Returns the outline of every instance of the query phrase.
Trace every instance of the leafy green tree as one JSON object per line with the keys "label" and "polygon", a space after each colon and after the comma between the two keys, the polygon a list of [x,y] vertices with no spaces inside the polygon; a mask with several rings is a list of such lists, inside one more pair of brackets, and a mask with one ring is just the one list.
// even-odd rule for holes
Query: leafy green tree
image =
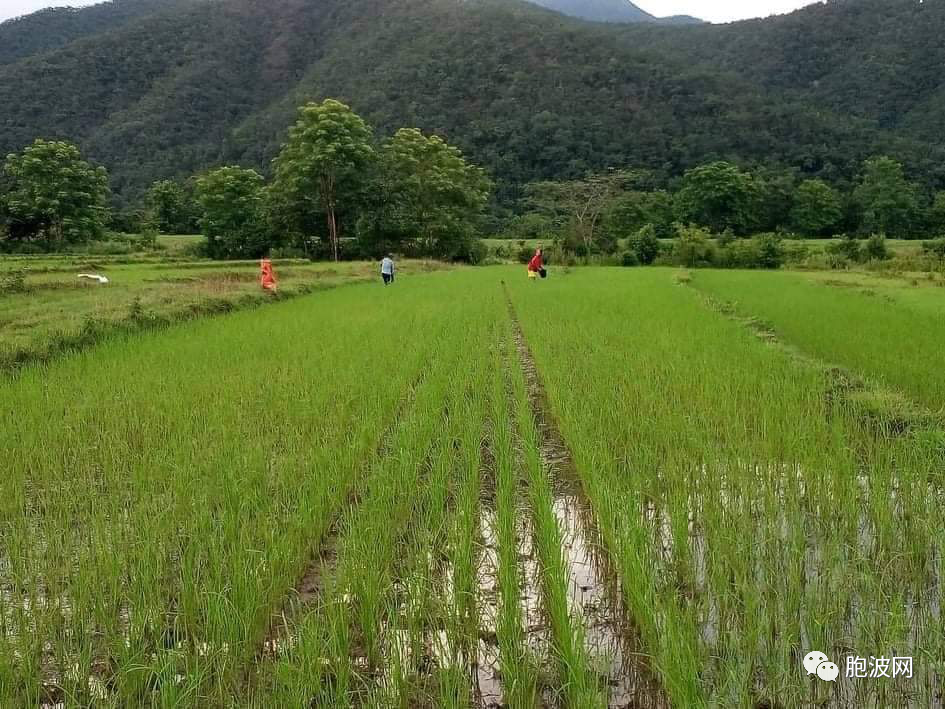
{"label": "leafy green tree", "polygon": [[854,191],[854,198],[860,210],[861,216],[861,229],[864,233],[906,236],[913,234],[919,218],[919,209],[916,191],[913,185],[906,180],[902,165],[892,158],[882,156],[872,158],[866,161],[858,184]]}
{"label": "leafy green tree", "polygon": [[328,98],[320,104],[310,103],[300,108],[298,120],[290,130],[288,141],[275,161],[275,179],[273,187],[282,208],[294,213],[301,222],[311,222],[313,213],[320,214],[324,221],[333,258],[339,261],[342,218],[346,212],[355,212],[363,198],[368,182],[370,168],[376,157],[372,143],[373,133],[364,120],[343,103]]}
{"label": "leafy green tree", "polygon": [[661,249],[656,230],[653,224],[647,223],[639,230],[635,236],[631,238],[630,245],[630,249],[635,255],[638,262],[644,265],[652,264],[659,255]]}
{"label": "leafy green tree", "polygon": [[535,212],[528,212],[511,218],[506,226],[505,233],[509,238],[518,239],[551,239],[558,229],[549,216]]}
{"label": "leafy green tree", "polygon": [[528,185],[525,190],[525,201],[533,209],[550,217],[555,223],[569,226],[573,239],[585,256],[599,248],[600,228],[603,216],[626,186],[638,177],[638,173],[625,170],[612,170],[605,173],[589,176],[583,179],[563,182],[538,182]]}
{"label": "leafy green tree", "polygon": [[822,180],[814,179],[802,182],[795,192],[793,205],[790,215],[790,221],[793,228],[800,234],[812,236],[822,236],[828,234],[840,221],[843,215],[840,198],[836,191]]}
{"label": "leafy green tree", "polygon": [[170,180],[162,180],[154,183],[149,190],[146,199],[147,219],[151,226],[160,232],[170,234],[180,234],[191,233],[196,225],[196,206],[192,193],[184,186],[177,182]]}
{"label": "leafy green tree", "polygon": [[388,203],[397,208],[387,210],[388,230],[401,234],[411,234],[417,239],[424,253],[451,259],[468,252],[466,245],[474,236],[475,228],[489,197],[491,184],[483,171],[467,162],[460,151],[437,136],[425,136],[419,129],[403,128],[385,143],[380,155],[381,178]]}
{"label": "leafy green tree", "polygon": [[77,147],[67,142],[38,139],[21,153],[8,155],[4,167],[5,193],[2,198],[2,207],[10,239],[45,241],[51,248],[98,239],[103,235],[109,215],[108,202],[109,194],[107,173],[103,167],[95,167],[83,160]]}
{"label": "leafy green tree", "polygon": [[230,166],[216,169],[197,178],[197,198],[202,211],[200,226],[207,239],[209,255],[214,258],[257,258],[264,255],[272,245],[266,226],[264,210],[264,181],[262,176],[253,170]]}
{"label": "leafy green tree", "polygon": [[753,197],[750,211],[750,221],[746,228],[753,232],[774,232],[788,224],[796,182],[794,173],[768,167],[754,173],[752,177]]}
{"label": "leafy green tree", "polygon": [[681,221],[700,225],[716,233],[731,229],[737,233],[742,233],[751,225],[753,218],[752,208],[755,195],[751,175],[740,171],[734,164],[726,162],[714,162],[685,172],[680,189],[675,196],[676,213]]}

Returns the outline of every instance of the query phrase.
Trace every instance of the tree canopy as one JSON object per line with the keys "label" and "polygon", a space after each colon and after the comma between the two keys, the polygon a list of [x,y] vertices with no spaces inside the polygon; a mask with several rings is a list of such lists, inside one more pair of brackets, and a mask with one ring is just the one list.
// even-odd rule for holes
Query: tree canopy
{"label": "tree canopy", "polygon": [[340,254],[341,220],[345,212],[354,212],[364,195],[368,173],[376,157],[372,143],[373,135],[368,125],[346,105],[333,99],[328,99],[320,104],[310,103],[300,109],[299,119],[290,130],[288,140],[275,162],[275,178],[274,191],[280,195],[282,208],[294,211],[301,220],[315,212],[323,215],[333,258],[338,261]]}
{"label": "tree canopy", "polygon": [[108,176],[104,167],[95,167],[83,160],[77,147],[69,142],[38,139],[21,153],[7,155],[3,171],[3,184],[0,190],[0,210],[3,214],[11,240],[30,241],[44,241],[54,246],[79,243],[102,237],[108,216]]}
{"label": "tree canopy", "polygon": [[731,230],[737,233],[745,233],[752,224],[753,218],[752,210],[755,193],[751,176],[730,163],[720,161],[698,167],[686,172],[675,200],[677,215],[681,221],[703,225],[715,232]]}
{"label": "tree canopy", "polygon": [[255,258],[265,255],[272,246],[272,239],[265,226],[264,200],[264,178],[254,170],[228,166],[210,171],[197,179],[197,196],[202,212],[200,226],[207,239],[208,253],[215,258]]}
{"label": "tree canopy", "polygon": [[438,136],[425,136],[419,129],[403,128],[386,142],[381,152],[381,191],[388,206],[383,212],[387,217],[385,231],[401,235],[416,235],[424,252],[445,258],[454,258],[473,233],[490,194],[491,185],[483,170],[467,163],[461,152]]}

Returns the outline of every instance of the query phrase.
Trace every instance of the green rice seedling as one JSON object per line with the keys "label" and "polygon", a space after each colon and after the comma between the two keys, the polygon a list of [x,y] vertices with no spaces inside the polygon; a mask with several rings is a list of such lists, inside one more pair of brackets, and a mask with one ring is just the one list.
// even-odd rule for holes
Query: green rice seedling
{"label": "green rice seedling", "polygon": [[[484,679],[507,706],[531,708],[559,698],[573,707],[607,703],[582,619],[569,596],[568,532],[557,514],[555,470],[545,461],[543,424],[516,359],[503,278],[563,440],[626,611],[628,633],[640,637],[646,672],[660,682],[646,702],[655,706],[905,706],[934,703],[942,674],[943,476],[945,445],[933,407],[908,389],[935,378],[932,366],[910,368],[892,398],[817,365],[818,350],[797,340],[806,358],[757,338],[745,324],[705,305],[702,271],[680,286],[667,270],[576,269],[566,277],[525,284],[518,269],[459,269],[408,280],[396,288],[359,285],[149,333],[127,332],[0,381],[0,442],[6,473],[0,504],[0,706],[36,706],[46,702],[101,706],[467,706],[480,700],[470,678],[497,646],[499,673]],[[835,685],[806,675],[800,661],[809,649],[823,650],[842,667],[848,655],[914,655],[915,677],[882,684],[840,677]],[[813,343],[842,341],[843,318],[873,311],[826,286],[805,283],[800,302],[834,311],[833,332],[814,337],[815,323],[794,324]],[[831,344],[831,360],[878,380],[852,353]],[[910,346],[896,340],[876,359],[881,370]],[[778,307],[759,314],[787,342]],[[882,307],[928,314],[914,303],[887,303]]]}
{"label": "green rice seedling", "polygon": [[[938,542],[907,554],[905,502],[891,502],[923,466],[902,453],[901,444],[879,437],[848,406],[832,401],[823,371],[766,346],[740,325],[706,309],[697,292],[673,285],[670,273],[656,270],[631,275],[599,268],[529,289],[513,282],[512,295],[527,338],[546,381],[554,413],[571,448],[635,620],[673,702],[687,707],[708,703],[729,706],[776,700],[792,705],[823,699],[831,688],[806,679],[798,661],[810,647],[824,647],[838,658],[848,647],[868,656],[880,646],[917,649],[911,636],[922,631],[915,622],[884,622],[872,630],[870,620],[903,617],[897,586],[913,597],[939,585],[918,571],[938,556]],[[912,513],[930,520],[929,513],[911,505]],[[856,687],[841,680],[844,697]]]}
{"label": "green rice seedling", "polygon": [[[567,588],[570,580],[563,554],[563,537],[553,510],[554,501],[551,485],[539,451],[540,445],[534,417],[522,372],[522,363],[513,346],[508,344],[505,367],[508,379],[512,416],[519,439],[520,453],[527,485],[530,510],[534,525],[535,543],[541,563],[542,605],[551,625],[552,643],[560,676],[561,692],[568,706],[586,707],[605,706],[605,701],[599,679],[591,671],[591,661],[586,648],[582,619],[574,615],[569,605]],[[510,328],[506,327],[505,340],[510,343],[514,336]]]}
{"label": "green rice seedling", "polygon": [[[434,590],[428,583],[417,583],[427,574],[435,541],[446,537],[446,503],[454,468],[453,445],[465,420],[458,414],[466,410],[467,385],[454,386],[454,373],[462,367],[464,352],[480,350],[488,328],[488,310],[475,305],[461,326],[458,321],[434,342],[433,364],[409,409],[395,427],[387,452],[374,464],[366,494],[341,527],[336,566],[329,571],[322,585],[320,603],[302,618],[296,631],[297,644],[277,660],[275,674],[281,684],[262,690],[255,701],[264,706],[300,695],[320,705],[348,704],[356,697],[369,701],[399,705],[414,695],[415,667],[426,649]],[[322,658],[322,667],[312,676],[299,660],[314,655]]]}
{"label": "green rice seedling", "polygon": [[693,278],[693,286],[719,300],[734,304],[739,314],[763,317],[783,340],[828,363],[838,364],[874,379],[879,383],[900,389],[932,410],[939,411],[945,406],[945,386],[934,367],[945,331],[941,315],[945,312],[945,298],[938,288],[921,288],[919,293],[903,294],[903,289],[887,286],[888,298],[870,297],[855,289],[830,286],[804,275],[791,273],[759,274],[744,272],[705,272]]}
{"label": "green rice seedling", "polygon": [[[515,709],[533,709],[539,702],[538,666],[545,658],[534,656],[529,647],[521,601],[523,594],[522,581],[519,568],[519,555],[522,541],[518,534],[518,492],[520,479],[514,451],[514,424],[509,411],[507,391],[502,377],[494,376],[492,380],[492,405],[490,445],[494,456],[496,484],[496,536],[498,544],[498,570],[499,605],[497,629],[503,693],[506,704]],[[494,347],[491,355],[494,371],[502,372],[508,358],[500,347]]]}
{"label": "green rice seedling", "polygon": [[[5,633],[6,664],[15,668],[15,679],[4,683],[2,704],[19,705],[66,683],[65,692],[80,692],[89,678],[72,679],[66,674],[79,657],[91,657],[96,675],[132,705],[182,696],[219,697],[229,694],[265,633],[271,609],[279,607],[301,573],[402,394],[428,354],[430,341],[407,336],[413,330],[434,334],[449,321],[445,306],[422,306],[406,291],[381,297],[375,289],[352,289],[208,323],[190,324],[161,334],[118,339],[44,370],[24,370],[18,380],[2,383],[4,403],[1,439],[13,462],[3,506],[4,560],[8,606],[22,609],[16,627]],[[363,345],[395,316],[404,327],[370,348]],[[399,364],[377,374],[377,357]]]}

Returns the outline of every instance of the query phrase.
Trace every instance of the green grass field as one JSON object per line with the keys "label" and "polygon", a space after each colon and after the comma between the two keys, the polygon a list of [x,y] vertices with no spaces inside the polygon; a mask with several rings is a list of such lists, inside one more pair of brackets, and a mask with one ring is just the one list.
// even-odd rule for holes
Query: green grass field
{"label": "green grass field", "polygon": [[[145,332],[118,334],[76,353],[0,378],[0,447],[7,459],[0,513],[0,706],[131,707],[887,707],[936,706],[943,677],[945,625],[942,615],[944,453],[941,375],[931,347],[945,336],[945,289],[886,279],[837,285],[814,274],[599,268],[554,269],[546,281],[528,281],[512,266],[403,274],[394,288],[354,283],[254,309]],[[850,679],[843,672],[847,655],[913,657],[912,678]],[[842,670],[835,684],[807,675],[801,661],[810,650],[824,651]],[[128,265],[142,284],[152,266]]]}
{"label": "green grass field", "polygon": [[[259,283],[259,264],[255,261],[181,261],[152,256],[128,257],[98,257],[59,256],[10,259],[0,262],[0,285],[6,275],[16,271],[24,275],[20,287],[0,291],[0,370],[16,362],[47,358],[62,349],[98,339],[99,334],[115,327],[148,325],[261,304],[273,300],[272,295],[261,290]],[[339,264],[318,264],[300,260],[274,261],[281,297],[377,278],[378,268],[374,263],[346,262]],[[405,274],[441,267],[430,262],[405,261],[398,268]],[[110,280],[106,286],[77,276],[82,273],[103,275]]]}

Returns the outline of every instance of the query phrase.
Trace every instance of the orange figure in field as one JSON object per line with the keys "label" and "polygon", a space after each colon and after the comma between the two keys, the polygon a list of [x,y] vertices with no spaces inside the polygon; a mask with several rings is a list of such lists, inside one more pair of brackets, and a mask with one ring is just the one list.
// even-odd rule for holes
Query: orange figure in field
{"label": "orange figure in field", "polygon": [[270,259],[263,259],[261,262],[261,271],[260,282],[263,289],[274,292],[277,292],[277,282],[274,270]]}
{"label": "orange figure in field", "polygon": [[527,272],[528,278],[533,279],[537,278],[540,274],[543,278],[545,274],[541,272],[544,270],[543,259],[543,252],[540,244],[534,255],[527,265]]}

